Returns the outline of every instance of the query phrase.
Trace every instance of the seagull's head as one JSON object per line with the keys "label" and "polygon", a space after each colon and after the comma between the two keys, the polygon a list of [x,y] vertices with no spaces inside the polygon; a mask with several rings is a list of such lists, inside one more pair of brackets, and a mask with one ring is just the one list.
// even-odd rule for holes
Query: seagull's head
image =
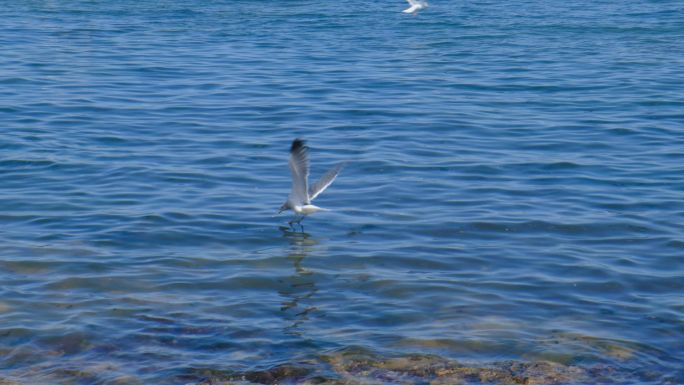
{"label": "seagull's head", "polygon": [[278,212],[278,214],[282,213],[284,211],[288,210],[290,208],[290,204],[289,206],[288,202],[285,202],[280,208]]}

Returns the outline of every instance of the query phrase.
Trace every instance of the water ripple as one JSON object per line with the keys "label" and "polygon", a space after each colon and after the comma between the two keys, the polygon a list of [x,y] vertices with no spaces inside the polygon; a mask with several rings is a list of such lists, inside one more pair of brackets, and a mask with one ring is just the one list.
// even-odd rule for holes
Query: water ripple
{"label": "water ripple", "polygon": [[[2,8],[0,96],[0,175],[0,281],[0,383],[135,383],[204,384],[245,379],[258,383],[348,380],[352,383],[425,383],[439,378],[418,378],[387,363],[463,360],[500,368],[501,360],[573,370],[591,374],[590,383],[658,384],[684,382],[679,357],[684,353],[682,260],[684,204],[682,108],[682,7],[673,1],[624,3],[526,1],[513,6],[496,2],[435,4],[415,17],[403,15],[399,4],[314,2],[283,5],[238,1],[196,5],[167,0],[159,2],[19,2]],[[305,232],[291,231],[284,216],[272,217],[290,189],[286,158],[289,141],[298,136],[310,139],[313,179],[338,162],[349,162],[339,179],[317,202],[333,211],[304,220]],[[352,368],[377,367],[366,378]]]}

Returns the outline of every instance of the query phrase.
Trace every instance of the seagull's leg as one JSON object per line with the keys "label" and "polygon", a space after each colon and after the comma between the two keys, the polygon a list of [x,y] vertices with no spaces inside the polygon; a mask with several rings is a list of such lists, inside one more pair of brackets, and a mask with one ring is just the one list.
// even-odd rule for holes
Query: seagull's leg
{"label": "seagull's leg", "polygon": [[287,223],[290,225],[290,228],[293,228],[293,224],[298,222],[297,220],[298,216],[299,215],[295,214],[294,218]]}
{"label": "seagull's leg", "polygon": [[302,216],[297,223],[299,224],[302,232],[304,232],[304,228],[301,222],[307,217],[304,215],[302,215]]}

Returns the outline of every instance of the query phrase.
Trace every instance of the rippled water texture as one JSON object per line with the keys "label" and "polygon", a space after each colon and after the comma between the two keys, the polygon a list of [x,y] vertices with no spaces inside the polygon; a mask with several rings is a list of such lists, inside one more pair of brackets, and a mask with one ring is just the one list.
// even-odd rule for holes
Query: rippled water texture
{"label": "rippled water texture", "polygon": [[[432,1],[429,9],[415,16],[401,14],[405,1],[124,1],[5,1],[0,18],[0,379],[25,384],[198,384],[242,378],[259,383],[325,381],[416,383],[449,374],[479,383],[506,373],[540,373],[549,370],[579,376],[560,383],[684,384],[684,79],[684,7],[681,1]],[[310,141],[313,179],[338,162],[349,162],[343,173],[316,203],[333,211],[306,219],[303,233],[288,230],[286,215],[273,216],[289,192],[288,146],[297,135]],[[479,368],[459,372],[456,362]]]}

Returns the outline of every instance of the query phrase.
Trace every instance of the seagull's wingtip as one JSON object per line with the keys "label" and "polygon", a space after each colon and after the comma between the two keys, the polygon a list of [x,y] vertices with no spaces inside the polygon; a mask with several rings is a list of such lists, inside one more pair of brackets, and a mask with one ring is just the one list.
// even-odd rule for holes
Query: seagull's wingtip
{"label": "seagull's wingtip", "polygon": [[291,147],[290,152],[295,152],[302,148],[306,147],[306,141],[302,139],[298,138],[297,138],[293,140]]}

